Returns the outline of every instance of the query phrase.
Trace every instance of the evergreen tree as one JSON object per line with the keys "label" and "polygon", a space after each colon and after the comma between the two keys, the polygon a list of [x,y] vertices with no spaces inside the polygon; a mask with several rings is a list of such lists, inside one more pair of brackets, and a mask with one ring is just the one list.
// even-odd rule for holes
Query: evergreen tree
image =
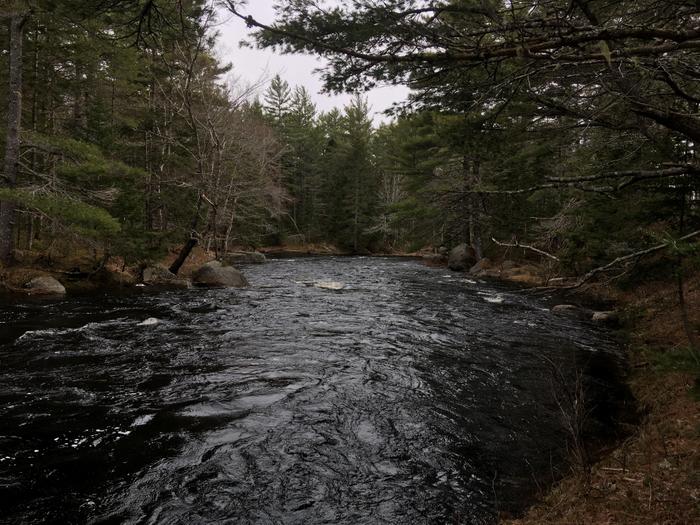
{"label": "evergreen tree", "polygon": [[292,99],[292,93],[289,84],[280,77],[280,75],[276,75],[272,80],[264,95],[264,109],[267,114],[277,126],[284,126],[286,122],[286,118],[289,112]]}
{"label": "evergreen tree", "polygon": [[[123,255],[130,261],[142,261],[160,257],[171,243],[182,241],[184,236],[214,248],[257,236],[280,210],[285,197],[277,179],[279,147],[259,114],[245,113],[223,87],[221,78],[230,68],[217,62],[212,51],[216,35],[211,29],[215,14],[209,3],[200,0],[135,7],[135,3],[112,0],[97,7],[83,2],[20,2],[24,7],[22,78],[22,121],[24,125],[19,152],[17,167],[16,185],[0,188],[3,209],[19,210],[16,221],[0,228],[5,239],[20,241],[20,248],[50,247],[58,236],[101,248],[105,254]],[[0,102],[6,111],[12,90],[0,82]],[[258,227],[236,229],[243,218]],[[3,127],[10,116],[4,113]],[[238,134],[243,127],[249,135]]]}
{"label": "evergreen tree", "polygon": [[[372,231],[372,225],[376,222],[374,216],[377,210],[378,191],[379,187],[370,147],[372,128],[367,101],[357,94],[346,108],[339,129],[332,130],[327,149],[328,161],[324,163],[324,171],[327,203],[326,216],[327,236],[338,244],[355,252],[364,251],[371,247],[376,235]],[[338,123],[338,115],[336,114],[327,118],[328,123]]]}

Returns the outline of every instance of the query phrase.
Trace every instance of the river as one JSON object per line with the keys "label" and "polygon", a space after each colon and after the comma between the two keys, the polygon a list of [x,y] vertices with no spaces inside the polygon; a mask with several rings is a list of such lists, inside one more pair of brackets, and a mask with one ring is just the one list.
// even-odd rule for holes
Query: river
{"label": "river", "polygon": [[[618,386],[601,372],[621,363],[618,351],[607,335],[594,327],[550,313],[543,303],[504,285],[481,282],[409,259],[328,257],[277,260],[243,269],[252,285],[248,289],[194,290],[95,295],[48,301],[0,301],[0,521],[6,523],[163,523],[360,524],[493,523],[500,513],[521,511],[541,488],[567,471],[567,434],[563,423],[567,394],[579,374],[594,399],[608,399]],[[337,290],[317,286],[322,280],[345,285]]]}

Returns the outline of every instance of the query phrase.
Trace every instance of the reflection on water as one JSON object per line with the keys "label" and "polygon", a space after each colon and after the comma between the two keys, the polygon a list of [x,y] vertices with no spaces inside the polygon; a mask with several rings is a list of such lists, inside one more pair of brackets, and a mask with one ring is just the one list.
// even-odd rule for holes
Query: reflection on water
{"label": "reflection on water", "polygon": [[[103,523],[492,523],[499,512],[520,510],[538,487],[535,481],[557,477],[563,464],[566,439],[556,401],[568,379],[594,361],[606,369],[616,358],[610,344],[594,329],[548,313],[541,305],[514,292],[404,260],[354,258],[310,258],[245,268],[252,287],[245,290],[187,290],[150,295],[102,296],[0,306],[0,513],[8,522]],[[602,393],[609,385],[591,376],[587,382]]]}

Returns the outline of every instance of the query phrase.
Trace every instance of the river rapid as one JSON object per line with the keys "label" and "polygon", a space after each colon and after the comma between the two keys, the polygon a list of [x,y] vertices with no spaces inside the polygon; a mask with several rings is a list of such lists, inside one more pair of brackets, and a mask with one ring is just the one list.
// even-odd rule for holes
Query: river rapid
{"label": "river rapid", "polygon": [[481,282],[405,259],[327,257],[274,260],[265,265],[243,268],[252,285],[248,289],[194,290],[91,295],[50,301],[18,302],[0,298],[0,523],[88,523],[371,524],[494,523],[499,514],[521,511],[545,485],[567,472],[567,435],[563,419],[576,377],[580,376],[589,393],[592,421],[606,429],[606,400],[615,397],[619,384],[610,371],[618,369],[622,359],[607,335],[594,327],[550,313],[543,303],[504,285]]}

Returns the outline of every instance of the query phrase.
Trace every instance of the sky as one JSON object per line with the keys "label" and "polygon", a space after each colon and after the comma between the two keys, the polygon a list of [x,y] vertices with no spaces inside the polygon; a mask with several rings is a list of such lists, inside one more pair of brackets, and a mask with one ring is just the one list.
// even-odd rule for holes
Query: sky
{"label": "sky", "polygon": [[[243,84],[252,84],[264,80],[268,82],[273,77],[278,74],[292,86],[301,84],[307,88],[319,110],[327,111],[335,107],[341,108],[348,104],[352,95],[348,94],[339,95],[321,94],[322,82],[319,74],[312,72],[323,65],[322,58],[306,55],[288,55],[276,54],[273,50],[267,49],[263,50],[239,47],[239,41],[249,39],[250,31],[242,20],[225,11],[221,11],[218,29],[221,35],[218,43],[217,52],[224,63],[233,63],[233,75]],[[393,103],[405,100],[409,90],[402,86],[387,86],[377,88],[366,93],[373,115],[375,123],[389,121],[388,117],[382,115],[382,111],[390,107]],[[244,8],[244,12],[263,22],[272,22],[274,18],[273,0],[253,0]],[[264,92],[266,84],[259,90]]]}

